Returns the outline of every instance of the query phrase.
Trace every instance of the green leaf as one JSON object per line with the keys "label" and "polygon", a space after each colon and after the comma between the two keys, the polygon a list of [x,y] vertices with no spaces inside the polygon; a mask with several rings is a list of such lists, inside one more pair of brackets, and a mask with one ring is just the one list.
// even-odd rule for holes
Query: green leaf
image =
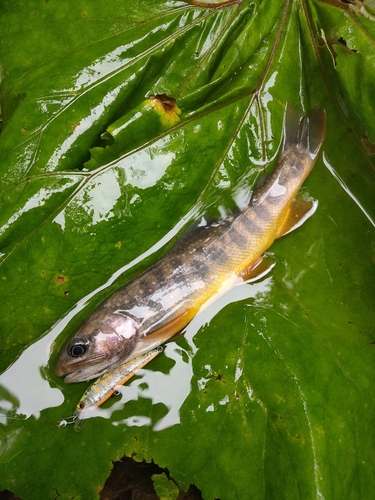
{"label": "green leaf", "polygon": [[[125,455],[163,466],[183,490],[193,482],[207,499],[369,499],[375,490],[374,461],[374,314],[375,208],[374,45],[375,30],[371,2],[246,0],[212,9],[177,1],[98,1],[26,2],[3,0],[0,15],[1,100],[3,127],[0,137],[0,370],[0,436],[1,488],[10,490],[23,499],[97,498],[111,469],[111,462]],[[89,420],[81,433],[74,433],[69,419],[86,385],[68,386],[52,372],[57,349],[74,329],[104,297],[154,262],[188,225],[204,213],[215,218],[244,203],[260,175],[273,169],[279,148],[286,101],[306,110],[318,105],[326,109],[327,132],[322,154],[302,189],[319,202],[318,210],[301,228],[275,242],[270,251],[277,266],[259,282],[237,286],[197,316],[186,329],[184,337],[168,344],[164,353]],[[149,106],[153,95],[178,107],[173,120],[165,120],[168,109]]]}
{"label": "green leaf", "polygon": [[179,490],[173,482],[167,478],[167,476],[163,473],[161,474],[153,474],[152,479],[154,484],[155,490],[160,500],[176,500],[179,494]]}

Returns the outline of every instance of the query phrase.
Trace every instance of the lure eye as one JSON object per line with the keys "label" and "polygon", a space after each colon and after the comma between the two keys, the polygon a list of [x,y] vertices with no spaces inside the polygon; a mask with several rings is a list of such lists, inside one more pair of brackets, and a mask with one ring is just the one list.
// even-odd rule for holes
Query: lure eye
{"label": "lure eye", "polygon": [[76,341],[69,349],[69,352],[72,357],[81,357],[86,351],[88,347],[88,343],[82,340],[78,340],[80,341]]}

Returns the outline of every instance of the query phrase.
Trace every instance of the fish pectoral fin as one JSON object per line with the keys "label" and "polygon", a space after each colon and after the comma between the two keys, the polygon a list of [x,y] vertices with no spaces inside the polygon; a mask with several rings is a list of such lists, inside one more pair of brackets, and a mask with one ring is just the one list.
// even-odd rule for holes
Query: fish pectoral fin
{"label": "fish pectoral fin", "polygon": [[303,197],[301,197],[294,199],[289,210],[286,218],[284,222],[280,228],[277,234],[276,238],[283,236],[294,230],[307,220],[315,211],[317,207],[318,203],[316,200],[301,198]]}
{"label": "fish pectoral fin", "polygon": [[142,342],[146,343],[161,344],[165,342],[171,338],[186,326],[196,314],[198,312],[194,308],[190,308],[185,311],[178,316],[167,322],[162,325],[149,333],[146,334]]}
{"label": "fish pectoral fin", "polygon": [[266,274],[275,266],[275,262],[271,258],[266,255],[264,255],[258,259],[251,264],[242,271],[239,275],[244,281],[249,282],[262,277]]}

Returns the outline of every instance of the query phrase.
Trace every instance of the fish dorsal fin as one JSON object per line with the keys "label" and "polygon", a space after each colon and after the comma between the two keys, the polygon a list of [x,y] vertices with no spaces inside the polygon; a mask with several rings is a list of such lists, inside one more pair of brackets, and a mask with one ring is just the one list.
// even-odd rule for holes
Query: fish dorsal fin
{"label": "fish dorsal fin", "polygon": [[294,199],[289,210],[286,218],[284,222],[280,228],[276,237],[278,238],[287,234],[297,228],[305,222],[315,211],[317,207],[318,203],[316,200],[301,198],[303,197],[299,197]]}
{"label": "fish dorsal fin", "polygon": [[142,339],[142,343],[160,344],[164,343],[172,337],[188,324],[191,320],[197,313],[197,309],[193,308],[188,309],[178,316],[160,326],[160,328],[156,328],[155,330],[145,334],[144,338]]}

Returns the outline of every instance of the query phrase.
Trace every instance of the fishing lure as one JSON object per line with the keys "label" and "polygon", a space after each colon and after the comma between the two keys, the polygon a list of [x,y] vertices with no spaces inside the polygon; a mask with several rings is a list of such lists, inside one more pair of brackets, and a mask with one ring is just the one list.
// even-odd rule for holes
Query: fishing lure
{"label": "fishing lure", "polygon": [[111,370],[98,378],[85,392],[77,405],[73,415],[74,423],[74,430],[78,432],[82,429],[84,422],[88,417],[91,411],[104,403],[118,388],[129,380],[134,374],[162,352],[163,349],[161,346],[137,357]]}

